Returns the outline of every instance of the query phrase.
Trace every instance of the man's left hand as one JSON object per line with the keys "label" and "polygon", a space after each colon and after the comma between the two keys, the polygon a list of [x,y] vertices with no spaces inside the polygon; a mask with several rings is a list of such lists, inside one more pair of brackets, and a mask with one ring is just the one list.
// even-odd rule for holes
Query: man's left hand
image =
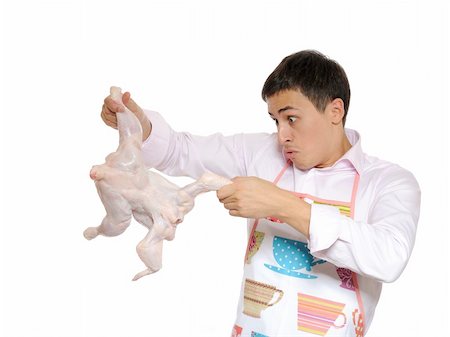
{"label": "man's left hand", "polygon": [[277,204],[280,194],[286,193],[271,182],[255,177],[237,177],[232,179],[233,183],[225,186],[217,191],[217,196],[220,202],[223,203],[225,208],[229,210],[229,215],[236,216],[247,218],[266,218],[275,214],[281,205]]}

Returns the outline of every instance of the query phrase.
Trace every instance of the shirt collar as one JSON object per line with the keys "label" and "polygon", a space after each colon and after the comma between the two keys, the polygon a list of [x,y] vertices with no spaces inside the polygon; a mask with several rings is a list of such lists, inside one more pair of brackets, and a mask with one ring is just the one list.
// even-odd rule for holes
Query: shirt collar
{"label": "shirt collar", "polygon": [[357,171],[360,176],[363,170],[364,158],[364,154],[361,147],[361,140],[360,136],[358,132],[354,130],[345,128],[345,133],[348,140],[352,146],[349,150],[330,167],[318,168],[313,168],[310,170],[318,170],[323,172],[330,171],[332,172],[340,169],[347,170],[348,168],[352,168]]}
{"label": "shirt collar", "polygon": [[351,164],[360,175],[362,172],[364,155],[361,146],[361,138],[358,132],[354,130],[345,128],[345,132],[347,137],[349,141],[352,146],[333,166],[338,166],[346,162]]}

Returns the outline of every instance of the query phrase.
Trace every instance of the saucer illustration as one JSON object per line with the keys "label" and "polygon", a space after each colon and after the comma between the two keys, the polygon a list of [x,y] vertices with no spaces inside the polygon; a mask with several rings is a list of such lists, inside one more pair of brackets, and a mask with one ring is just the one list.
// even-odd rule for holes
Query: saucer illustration
{"label": "saucer illustration", "polygon": [[264,264],[266,268],[278,273],[288,276],[297,277],[297,278],[314,279],[318,277],[310,274],[303,273],[300,271],[312,271],[312,267],[318,264],[322,264],[326,262],[325,260],[318,259],[311,255],[307,247],[306,243],[276,236],[273,238],[273,251],[274,257],[279,266],[275,266],[267,264]]}
{"label": "saucer illustration", "polygon": [[290,270],[271,265],[267,264],[264,264],[264,266],[275,272],[288,276],[296,277],[298,278],[313,279],[317,278],[317,276],[308,274],[305,274],[294,270]]}

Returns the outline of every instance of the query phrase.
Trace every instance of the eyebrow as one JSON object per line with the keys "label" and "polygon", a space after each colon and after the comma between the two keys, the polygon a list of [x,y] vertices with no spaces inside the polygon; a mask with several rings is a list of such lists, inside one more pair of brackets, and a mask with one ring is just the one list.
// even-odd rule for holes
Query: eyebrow
{"label": "eyebrow", "polygon": [[[291,106],[286,106],[278,110],[278,112],[279,114],[284,112],[288,110],[298,110],[298,109]],[[270,112],[268,112],[270,116],[271,115],[273,118],[273,114]]]}

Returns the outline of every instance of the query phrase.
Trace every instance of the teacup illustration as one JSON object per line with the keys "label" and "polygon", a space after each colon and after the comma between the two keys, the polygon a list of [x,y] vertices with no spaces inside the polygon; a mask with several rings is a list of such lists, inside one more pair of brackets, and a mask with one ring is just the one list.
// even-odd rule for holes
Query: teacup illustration
{"label": "teacup illustration", "polygon": [[317,278],[317,276],[312,275],[299,272],[299,270],[306,269],[306,271],[311,271],[313,266],[327,262],[324,260],[318,259],[311,255],[307,247],[306,243],[281,237],[275,236],[273,240],[273,250],[274,258],[280,266],[274,266],[267,264],[264,265],[273,271],[289,276],[300,278],[313,279]]}
{"label": "teacup illustration", "polygon": [[244,292],[244,308],[243,313],[249,316],[257,318],[261,318],[261,311],[266,309],[271,306],[275,305],[277,303],[282,299],[283,295],[283,291],[276,288],[276,287],[249,279],[246,279],[245,283]]}
{"label": "teacup illustration", "polygon": [[364,335],[364,323],[363,316],[359,311],[359,309],[355,309],[352,313],[353,321],[353,323],[355,327],[355,333],[356,337],[363,337]]}
{"label": "teacup illustration", "polygon": [[232,332],[232,333],[231,337],[241,337],[242,329],[243,328],[237,325],[234,325]]}
{"label": "teacup illustration", "polygon": [[254,331],[252,331],[251,336],[252,337],[269,337],[266,335],[264,335],[260,333],[258,333]]}
{"label": "teacup illustration", "polygon": [[265,234],[264,232],[255,231],[250,239],[247,256],[245,262],[245,263],[249,264],[251,263],[251,259],[256,253],[259,249],[264,238]]}
{"label": "teacup illustration", "polygon": [[353,273],[351,270],[344,268],[336,268],[336,271],[338,275],[341,280],[341,287],[350,290],[355,290],[355,286],[354,288],[352,277]]}
{"label": "teacup illustration", "polygon": [[[346,323],[347,319],[343,311],[345,304],[309,295],[298,293],[298,330],[322,336],[326,335],[328,331],[331,327],[338,328],[342,328]],[[336,322],[340,316],[341,323],[337,325]]]}

